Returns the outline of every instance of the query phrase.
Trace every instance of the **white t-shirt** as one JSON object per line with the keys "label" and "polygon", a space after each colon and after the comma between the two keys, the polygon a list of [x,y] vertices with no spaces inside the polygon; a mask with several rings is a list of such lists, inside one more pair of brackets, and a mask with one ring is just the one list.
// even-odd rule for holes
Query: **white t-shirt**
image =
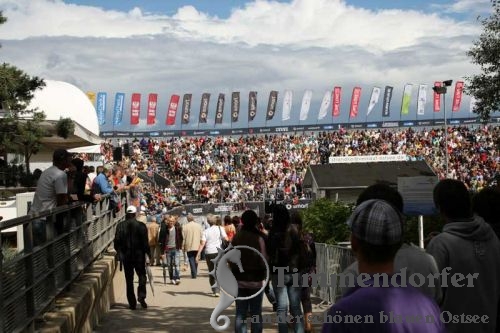
{"label": "white t-shirt", "polygon": [[206,241],[205,248],[205,254],[211,254],[218,253],[217,248],[221,246],[221,236],[227,239],[227,235],[224,228],[214,225],[204,231],[202,237],[202,241]]}
{"label": "white t-shirt", "polygon": [[51,166],[42,173],[38,181],[32,205],[29,213],[39,213],[57,207],[57,194],[64,194],[68,193],[68,182],[66,173],[55,166]]}

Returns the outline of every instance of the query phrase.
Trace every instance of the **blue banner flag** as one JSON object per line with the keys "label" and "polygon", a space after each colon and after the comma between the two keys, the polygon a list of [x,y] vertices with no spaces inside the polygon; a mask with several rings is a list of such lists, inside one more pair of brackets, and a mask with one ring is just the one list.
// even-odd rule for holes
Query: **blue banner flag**
{"label": "blue banner flag", "polygon": [[114,108],[113,121],[113,125],[116,126],[121,125],[123,114],[124,105],[125,95],[124,93],[116,93],[115,98]]}
{"label": "blue banner flag", "polygon": [[106,120],[106,115],[107,93],[103,92],[99,92],[97,96],[96,105],[96,109],[98,120],[99,125],[101,126],[105,124]]}

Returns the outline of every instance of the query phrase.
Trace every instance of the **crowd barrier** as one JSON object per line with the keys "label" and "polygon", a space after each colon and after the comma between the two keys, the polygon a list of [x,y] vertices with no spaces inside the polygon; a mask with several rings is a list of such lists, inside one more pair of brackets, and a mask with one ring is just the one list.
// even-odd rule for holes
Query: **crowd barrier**
{"label": "crowd barrier", "polygon": [[355,259],[350,248],[320,243],[315,243],[317,257],[316,258],[316,268],[317,274],[326,273],[326,278],[327,286],[317,286],[313,291],[315,295],[321,299],[321,305],[330,305],[340,298],[341,294],[340,284],[337,279],[337,284],[331,281],[332,274],[340,274],[350,265],[355,261]]}
{"label": "crowd barrier", "polygon": [[[69,205],[55,208],[46,212],[34,215],[29,215],[6,221],[0,223],[0,231],[9,228],[18,227],[17,232],[22,234],[22,244],[17,244],[17,248],[8,250],[16,252],[13,256],[7,258],[0,240],[0,333],[25,332],[35,332],[36,320],[42,316],[53,305],[55,298],[79,276],[85,269],[105,252],[113,241],[117,224],[125,218],[125,208],[115,214],[109,210],[109,197],[105,197],[93,207],[82,202],[73,203]],[[44,220],[45,232],[45,240],[37,245],[34,241],[34,222]],[[122,196],[122,207],[126,207],[126,198]]]}

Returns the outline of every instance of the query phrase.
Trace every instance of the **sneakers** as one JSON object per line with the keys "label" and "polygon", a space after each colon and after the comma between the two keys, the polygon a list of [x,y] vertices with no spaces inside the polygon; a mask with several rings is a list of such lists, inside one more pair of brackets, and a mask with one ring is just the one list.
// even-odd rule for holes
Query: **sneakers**
{"label": "sneakers", "polygon": [[214,294],[213,292],[213,297],[218,297],[221,295],[217,292],[215,292]]}
{"label": "sneakers", "polygon": [[170,280],[170,283],[173,285],[177,284],[176,283],[176,281],[174,280]]}
{"label": "sneakers", "polygon": [[147,307],[147,304],[144,299],[143,300],[139,300],[139,304],[140,303],[142,308],[145,309],[147,309],[148,305]]}
{"label": "sneakers", "polygon": [[178,285],[182,282],[179,280],[175,280],[175,284]]}

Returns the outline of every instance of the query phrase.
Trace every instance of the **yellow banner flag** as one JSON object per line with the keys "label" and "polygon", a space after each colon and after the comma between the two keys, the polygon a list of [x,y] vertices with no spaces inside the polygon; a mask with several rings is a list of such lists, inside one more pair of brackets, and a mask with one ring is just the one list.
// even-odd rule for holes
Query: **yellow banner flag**
{"label": "yellow banner flag", "polygon": [[96,97],[96,93],[94,92],[87,92],[87,95],[90,100],[95,107]]}

